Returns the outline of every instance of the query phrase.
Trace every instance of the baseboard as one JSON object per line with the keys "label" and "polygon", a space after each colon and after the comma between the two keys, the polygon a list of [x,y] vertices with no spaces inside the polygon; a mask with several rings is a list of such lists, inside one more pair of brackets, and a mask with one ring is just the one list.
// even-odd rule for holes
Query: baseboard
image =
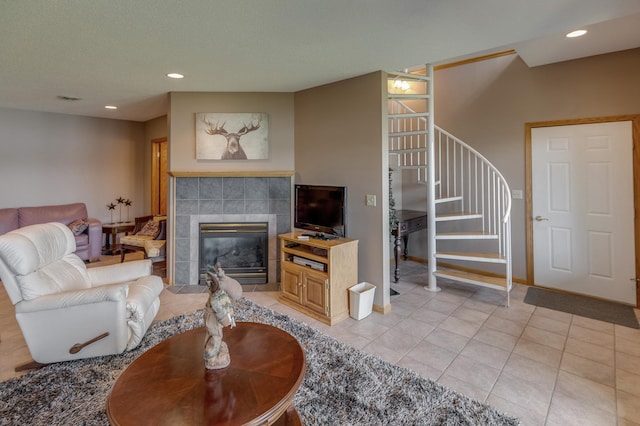
{"label": "baseboard", "polygon": [[389,313],[391,310],[391,305],[389,304],[383,307],[379,305],[374,304],[373,307],[373,311],[380,313],[385,314]]}

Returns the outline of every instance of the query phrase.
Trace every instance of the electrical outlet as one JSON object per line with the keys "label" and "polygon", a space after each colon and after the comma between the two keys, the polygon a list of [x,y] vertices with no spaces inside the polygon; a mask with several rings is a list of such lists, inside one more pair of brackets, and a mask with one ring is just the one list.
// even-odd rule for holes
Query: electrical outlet
{"label": "electrical outlet", "polygon": [[521,190],[512,190],[512,199],[523,199],[523,191]]}
{"label": "electrical outlet", "polygon": [[376,206],[376,196],[374,195],[366,195],[366,205],[369,206]]}

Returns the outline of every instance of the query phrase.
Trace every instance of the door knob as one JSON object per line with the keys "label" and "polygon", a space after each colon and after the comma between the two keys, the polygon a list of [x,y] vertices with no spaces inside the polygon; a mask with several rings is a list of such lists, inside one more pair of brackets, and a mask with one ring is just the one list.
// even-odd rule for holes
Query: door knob
{"label": "door knob", "polygon": [[545,218],[539,215],[535,217],[535,220],[537,221],[541,221],[550,220],[547,218]]}

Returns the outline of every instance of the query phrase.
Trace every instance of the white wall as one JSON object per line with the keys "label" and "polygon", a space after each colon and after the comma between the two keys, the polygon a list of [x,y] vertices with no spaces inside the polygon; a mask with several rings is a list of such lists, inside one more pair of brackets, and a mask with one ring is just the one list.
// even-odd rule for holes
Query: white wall
{"label": "white wall", "polygon": [[[111,221],[106,205],[120,196],[131,199],[133,203],[130,212],[132,218],[143,213],[144,201],[148,189],[144,187],[144,169],[140,165],[146,152],[144,148],[144,123],[0,108],[0,208],[60,204],[79,202],[86,203],[89,215],[105,222]],[[123,207],[122,216],[126,220],[126,208]],[[113,220],[119,219],[117,209]]]}

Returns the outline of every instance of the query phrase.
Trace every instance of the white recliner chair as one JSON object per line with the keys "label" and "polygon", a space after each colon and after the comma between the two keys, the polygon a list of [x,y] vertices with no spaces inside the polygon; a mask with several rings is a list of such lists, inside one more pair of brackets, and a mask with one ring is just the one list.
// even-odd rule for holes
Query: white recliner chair
{"label": "white recliner chair", "polygon": [[75,254],[75,239],[68,227],[60,223],[49,223],[23,227],[0,236],[0,277],[15,308],[16,317],[34,361],[43,364],[119,353],[137,347],[158,311],[160,304],[159,295],[164,287],[161,277],[151,275],[152,265],[150,260],[141,260],[99,267],[87,268],[84,262]]}

